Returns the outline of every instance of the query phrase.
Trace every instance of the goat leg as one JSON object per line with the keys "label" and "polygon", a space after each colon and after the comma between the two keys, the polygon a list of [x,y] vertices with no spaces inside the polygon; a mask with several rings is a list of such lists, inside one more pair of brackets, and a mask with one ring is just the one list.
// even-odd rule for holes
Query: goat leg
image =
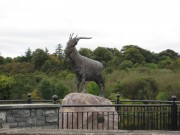
{"label": "goat leg", "polygon": [[82,93],[86,93],[86,82],[84,77],[82,80]]}

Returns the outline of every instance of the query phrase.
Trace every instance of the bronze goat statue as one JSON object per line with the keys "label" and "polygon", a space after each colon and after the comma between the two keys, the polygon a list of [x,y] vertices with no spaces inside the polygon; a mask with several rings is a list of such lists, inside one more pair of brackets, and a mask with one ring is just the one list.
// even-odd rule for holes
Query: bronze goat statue
{"label": "bronze goat statue", "polygon": [[86,81],[95,81],[97,85],[98,85],[101,91],[100,90],[99,96],[104,96],[104,92],[105,86],[104,81],[102,76],[103,64],[100,62],[86,57],[81,55],[77,50],[76,47],[75,47],[80,39],[92,39],[88,37],[79,37],[75,36],[73,39],[73,34],[71,34],[67,43],[67,45],[65,49],[65,53],[66,57],[68,57],[73,64],[73,69],[76,75],[77,85],[77,89],[79,92],[81,82],[82,84],[82,92],[85,93],[86,93]]}

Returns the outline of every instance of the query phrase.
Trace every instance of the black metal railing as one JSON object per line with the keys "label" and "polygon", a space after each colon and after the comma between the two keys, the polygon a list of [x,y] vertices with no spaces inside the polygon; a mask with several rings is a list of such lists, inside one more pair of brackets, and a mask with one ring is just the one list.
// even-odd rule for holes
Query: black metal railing
{"label": "black metal railing", "polygon": [[0,104],[26,104],[41,103],[51,103],[55,104],[59,102],[60,103],[59,99],[58,101],[58,96],[57,95],[53,95],[51,100],[40,100],[32,99],[31,94],[28,94],[27,97],[27,99],[17,100],[0,100]]}
{"label": "black metal railing", "polygon": [[[105,129],[110,130],[108,129],[135,130],[180,130],[180,110],[179,101],[176,101],[176,97],[172,95],[172,101],[153,101],[149,100],[147,101],[143,100],[139,100],[133,101],[133,104],[121,104],[126,102],[120,101],[119,96],[117,96],[116,104],[110,105],[62,105],[62,108],[70,108],[66,110],[71,110],[72,106],[74,108],[82,107],[80,108],[102,107],[113,107],[117,110],[113,111],[101,112],[87,112],[89,111],[77,112],[70,111],[64,112],[60,112],[60,128],[65,129]],[[129,101],[125,101],[131,103],[130,99]]]}
{"label": "black metal railing", "polygon": [[[176,96],[172,96],[172,101],[150,100],[126,100],[120,101],[120,95],[117,95],[117,100],[111,101],[115,103],[111,105],[62,105],[60,111],[59,116],[59,128],[64,129],[105,129],[110,130],[108,129],[135,130],[180,130],[180,101],[176,101]],[[29,93],[27,100],[0,100],[0,104],[5,103],[30,103],[28,104],[35,103],[55,103],[53,104],[59,103],[58,98],[55,94],[51,100],[33,100]],[[72,108],[80,108],[78,107],[84,108],[99,107],[97,108],[108,107],[112,107],[112,111],[82,111],[78,112],[72,111],[71,112]],[[61,112],[61,109],[63,109],[67,107],[67,111]],[[88,109],[83,109],[86,110]]]}

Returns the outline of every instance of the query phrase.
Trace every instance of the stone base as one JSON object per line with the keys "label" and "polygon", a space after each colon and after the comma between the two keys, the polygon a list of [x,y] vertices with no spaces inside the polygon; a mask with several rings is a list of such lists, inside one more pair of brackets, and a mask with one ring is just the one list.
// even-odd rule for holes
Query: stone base
{"label": "stone base", "polygon": [[[114,129],[118,129],[118,115],[116,111],[115,112],[115,107],[62,107],[60,110],[60,124],[59,124],[61,129],[109,129],[107,130]],[[62,106],[65,105],[112,105],[111,101],[102,97],[96,96],[91,94],[81,93],[72,93],[68,95],[63,99]]]}

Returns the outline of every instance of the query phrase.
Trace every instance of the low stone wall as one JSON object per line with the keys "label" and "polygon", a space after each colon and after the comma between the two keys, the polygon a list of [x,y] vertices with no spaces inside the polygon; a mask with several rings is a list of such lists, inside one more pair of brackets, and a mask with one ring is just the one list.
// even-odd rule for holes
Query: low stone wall
{"label": "low stone wall", "polygon": [[60,105],[54,104],[14,104],[10,105],[0,105],[0,129],[11,128],[49,128],[58,129],[59,125],[59,111]]}

